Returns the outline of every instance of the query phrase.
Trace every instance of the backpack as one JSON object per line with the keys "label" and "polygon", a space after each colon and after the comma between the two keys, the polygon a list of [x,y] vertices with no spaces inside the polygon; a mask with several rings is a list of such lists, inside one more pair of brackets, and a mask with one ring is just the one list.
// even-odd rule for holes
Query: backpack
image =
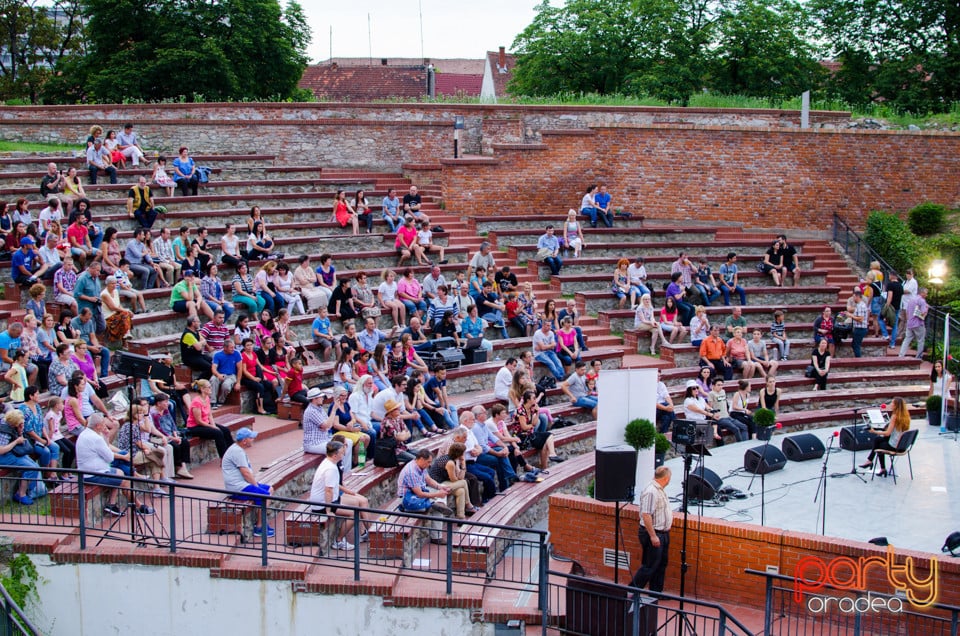
{"label": "backpack", "polygon": [[537,393],[545,393],[550,390],[556,388],[557,382],[554,376],[546,375],[541,377],[536,384]]}

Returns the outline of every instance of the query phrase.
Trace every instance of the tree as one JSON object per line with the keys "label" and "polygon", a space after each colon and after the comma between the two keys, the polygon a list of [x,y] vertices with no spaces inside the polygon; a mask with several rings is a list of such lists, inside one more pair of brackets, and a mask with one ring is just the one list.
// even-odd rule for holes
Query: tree
{"label": "tree", "polygon": [[52,83],[46,97],[53,101],[121,102],[129,99],[151,101],[181,98],[187,100],[285,99],[297,94],[297,85],[308,60],[304,53],[310,34],[299,5],[291,1],[284,11],[276,0],[83,0],[85,13],[89,21],[88,54],[64,69],[61,78]]}
{"label": "tree", "polygon": [[944,111],[950,108],[952,102],[960,100],[960,5],[954,0],[812,0],[810,7],[818,21],[818,32],[830,48],[830,53],[843,64],[828,84],[834,93],[855,106],[877,101],[887,101],[904,110],[919,113]]}
{"label": "tree", "polygon": [[0,0],[0,100],[27,99],[32,103],[37,103],[43,85],[53,73],[55,67],[61,60],[82,51],[82,25],[79,9],[79,0],[60,0],[42,5],[36,0]]}
{"label": "tree", "polygon": [[762,3],[757,0],[741,0],[738,4],[722,13],[718,26],[720,32],[716,55],[711,74],[711,88],[721,93],[754,96],[769,99],[772,105],[779,105],[782,101],[819,86],[825,71],[818,61],[809,36],[811,22],[804,8],[792,0]]}

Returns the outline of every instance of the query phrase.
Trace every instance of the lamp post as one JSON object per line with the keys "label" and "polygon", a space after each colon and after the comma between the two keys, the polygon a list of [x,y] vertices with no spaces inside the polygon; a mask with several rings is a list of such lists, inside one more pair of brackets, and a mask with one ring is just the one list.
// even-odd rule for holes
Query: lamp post
{"label": "lamp post", "polygon": [[[947,272],[946,264],[945,260],[939,259],[933,261],[928,269],[928,284],[933,288],[934,326],[933,342],[931,348],[931,362],[936,362],[936,348],[939,334],[940,312],[939,301],[940,303],[940,290],[943,285]],[[946,350],[942,353],[946,356]]]}

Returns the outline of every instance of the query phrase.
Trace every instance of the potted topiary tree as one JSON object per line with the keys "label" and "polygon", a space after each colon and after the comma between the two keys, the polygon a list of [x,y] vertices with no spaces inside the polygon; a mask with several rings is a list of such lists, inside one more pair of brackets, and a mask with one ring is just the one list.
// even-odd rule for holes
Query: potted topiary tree
{"label": "potted topiary tree", "polygon": [[926,400],[926,412],[928,424],[932,426],[940,426],[943,401],[942,396],[936,395],[931,395]]}
{"label": "potted topiary tree", "polygon": [[655,437],[655,466],[658,467],[664,464],[666,452],[669,450],[671,443],[663,433],[657,433]]}
{"label": "potted topiary tree", "polygon": [[770,409],[760,408],[753,413],[754,422],[756,426],[757,436],[757,440],[770,440],[772,436],[776,420],[776,413]]}

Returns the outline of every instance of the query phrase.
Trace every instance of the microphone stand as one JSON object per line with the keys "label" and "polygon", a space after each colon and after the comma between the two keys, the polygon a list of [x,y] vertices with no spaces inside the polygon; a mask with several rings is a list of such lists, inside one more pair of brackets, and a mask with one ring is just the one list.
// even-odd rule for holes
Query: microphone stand
{"label": "microphone stand", "polygon": [[816,503],[820,494],[822,488],[823,495],[821,503],[821,519],[821,534],[825,536],[826,499],[827,487],[827,466],[833,443],[836,436],[831,435],[829,444],[825,453],[820,477],[817,490],[814,499],[814,503]]}
{"label": "microphone stand", "polygon": [[867,483],[867,481],[860,470],[859,472],[856,461],[857,443],[857,432],[860,425],[858,422],[858,416],[864,409],[856,406],[853,410],[853,438],[854,438],[851,450],[852,450],[852,465],[850,473],[835,473],[831,474],[831,478],[844,477],[848,475],[853,475],[860,479],[863,483]]}
{"label": "microphone stand", "polygon": [[770,433],[770,437],[766,440],[762,451],[762,455],[757,467],[757,471],[754,472],[752,477],[748,486],[749,491],[752,487],[753,482],[758,472],[761,476],[761,526],[765,525],[765,475],[766,471],[763,467],[763,464],[766,460],[766,456],[769,445],[772,438],[773,431],[771,429]]}

